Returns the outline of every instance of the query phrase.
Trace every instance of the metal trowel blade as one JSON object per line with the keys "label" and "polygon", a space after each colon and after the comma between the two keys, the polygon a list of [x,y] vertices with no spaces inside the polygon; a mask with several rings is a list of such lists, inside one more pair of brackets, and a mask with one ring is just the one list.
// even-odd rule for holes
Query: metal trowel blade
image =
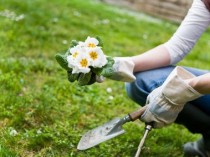
{"label": "metal trowel blade", "polygon": [[[121,125],[119,125],[121,119],[117,117],[117,118],[114,119],[104,124],[103,125],[96,128],[87,132],[87,133],[83,135],[77,147],[78,150],[85,150],[92,147],[97,145],[103,142],[119,135],[124,133],[125,131],[123,130]],[[116,128],[117,124],[119,126]]]}

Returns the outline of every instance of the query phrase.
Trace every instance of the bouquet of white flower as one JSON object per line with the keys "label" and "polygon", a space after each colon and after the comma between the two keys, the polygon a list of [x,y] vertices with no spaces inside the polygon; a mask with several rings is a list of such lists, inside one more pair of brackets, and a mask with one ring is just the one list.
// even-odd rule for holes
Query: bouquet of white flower
{"label": "bouquet of white flower", "polygon": [[114,62],[113,58],[105,56],[102,49],[102,42],[99,37],[94,38],[90,37],[86,37],[88,38],[83,42],[74,40],[73,39],[71,47],[64,53],[66,54],[57,54],[55,57],[60,66],[66,70],[68,75],[68,79],[71,83],[77,80],[79,85],[88,85],[92,84],[96,81],[98,77],[109,77],[112,75],[113,71],[113,66]]}

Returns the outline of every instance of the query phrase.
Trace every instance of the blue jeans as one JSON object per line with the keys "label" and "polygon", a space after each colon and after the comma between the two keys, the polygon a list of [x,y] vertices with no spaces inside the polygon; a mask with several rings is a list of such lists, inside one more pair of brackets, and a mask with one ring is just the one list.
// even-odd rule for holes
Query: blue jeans
{"label": "blue jeans", "polygon": [[[175,122],[176,123],[184,125],[187,129],[193,133],[198,133],[202,134],[203,138],[204,138],[205,144],[209,149],[210,147],[210,95],[205,95],[193,101],[187,103],[179,114]],[[126,90],[128,95],[131,99],[137,103],[142,106],[145,104],[148,94],[154,89],[162,85],[164,81],[165,81],[167,77],[175,67],[176,66],[169,66],[165,67],[141,72],[135,73],[136,79],[136,81],[131,83],[126,83]],[[192,73],[197,76],[207,73],[208,71],[196,69],[194,68],[184,67],[184,68]]]}

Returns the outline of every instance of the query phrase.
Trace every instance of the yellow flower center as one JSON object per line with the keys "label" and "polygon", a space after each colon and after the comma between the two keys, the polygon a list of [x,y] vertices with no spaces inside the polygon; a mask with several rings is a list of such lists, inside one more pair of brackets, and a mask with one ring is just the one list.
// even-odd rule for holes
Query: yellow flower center
{"label": "yellow flower center", "polygon": [[78,53],[79,52],[76,52],[72,55],[75,59],[77,57]]}
{"label": "yellow flower center", "polygon": [[89,43],[88,46],[89,47],[93,48],[97,46],[93,43]]}
{"label": "yellow flower center", "polygon": [[83,67],[87,67],[88,65],[88,60],[87,59],[83,59],[80,61],[80,65]]}
{"label": "yellow flower center", "polygon": [[98,54],[96,52],[92,51],[91,53],[90,51],[90,57],[94,60],[96,60],[98,58]]}

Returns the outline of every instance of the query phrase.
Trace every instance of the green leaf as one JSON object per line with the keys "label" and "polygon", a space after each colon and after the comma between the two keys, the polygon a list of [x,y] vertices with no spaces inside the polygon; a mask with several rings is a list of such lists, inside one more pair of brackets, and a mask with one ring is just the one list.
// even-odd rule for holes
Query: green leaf
{"label": "green leaf", "polygon": [[67,70],[70,70],[69,66],[68,68],[68,63],[66,58],[65,55],[57,54],[56,53],[55,57],[57,61],[61,67]]}
{"label": "green leaf", "polygon": [[71,43],[71,47],[77,46],[78,44],[79,43],[75,40],[72,40]]}
{"label": "green leaf", "polygon": [[67,58],[67,56],[71,55],[70,51],[68,49],[64,55],[65,58]]}
{"label": "green leaf", "polygon": [[99,36],[96,36],[96,38],[99,42],[98,46],[104,47],[103,46],[103,42]]}
{"label": "green leaf", "polygon": [[91,74],[91,78],[87,85],[90,85],[96,82],[96,75],[97,74],[93,73]]}
{"label": "green leaf", "polygon": [[96,74],[99,75],[100,75],[103,69],[104,68],[92,68],[91,71]]}
{"label": "green leaf", "polygon": [[91,79],[92,72],[90,72],[85,74],[81,73],[78,79],[78,84],[81,86],[88,85],[88,84]]}
{"label": "green leaf", "polygon": [[67,73],[69,82],[73,82],[77,80],[80,74],[78,73],[72,74],[72,71],[68,70]]}

